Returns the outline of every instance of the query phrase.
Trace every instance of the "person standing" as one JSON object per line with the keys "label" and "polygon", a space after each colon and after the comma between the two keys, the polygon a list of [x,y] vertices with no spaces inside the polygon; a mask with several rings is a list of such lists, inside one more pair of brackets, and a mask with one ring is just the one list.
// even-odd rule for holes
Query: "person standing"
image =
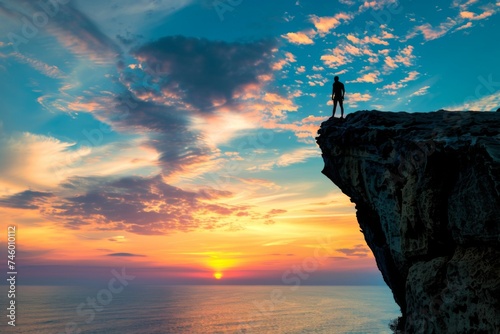
{"label": "person standing", "polygon": [[341,118],[343,118],[344,112],[343,103],[345,92],[345,88],[343,83],[339,81],[339,77],[335,76],[332,90],[333,110],[333,118],[335,115],[336,110],[337,106],[337,102],[340,106],[341,110]]}

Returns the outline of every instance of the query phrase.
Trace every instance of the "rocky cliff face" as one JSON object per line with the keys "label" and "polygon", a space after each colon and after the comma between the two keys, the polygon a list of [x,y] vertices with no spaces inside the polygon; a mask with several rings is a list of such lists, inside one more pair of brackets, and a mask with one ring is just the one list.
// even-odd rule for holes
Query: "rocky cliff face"
{"label": "rocky cliff face", "polygon": [[349,115],[345,121],[332,118],[321,125],[317,142],[321,148],[325,165],[323,172],[356,204],[357,218],[368,245],[374,253],[378,267],[401,309],[403,316],[399,324],[408,333],[500,333],[500,112],[462,112],[400,113],[369,111],[360,111]]}

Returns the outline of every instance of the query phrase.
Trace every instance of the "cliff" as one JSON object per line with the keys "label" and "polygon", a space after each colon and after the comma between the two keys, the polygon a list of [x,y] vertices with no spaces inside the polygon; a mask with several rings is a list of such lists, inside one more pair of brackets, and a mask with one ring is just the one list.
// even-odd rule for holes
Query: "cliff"
{"label": "cliff", "polygon": [[500,112],[446,112],[417,113],[366,111],[359,111],[342,120],[332,118],[322,124],[317,139],[325,164],[322,172],[331,180],[356,204],[357,218],[363,234],[376,259],[377,265],[400,307],[403,315],[399,324],[408,333],[500,333]]}

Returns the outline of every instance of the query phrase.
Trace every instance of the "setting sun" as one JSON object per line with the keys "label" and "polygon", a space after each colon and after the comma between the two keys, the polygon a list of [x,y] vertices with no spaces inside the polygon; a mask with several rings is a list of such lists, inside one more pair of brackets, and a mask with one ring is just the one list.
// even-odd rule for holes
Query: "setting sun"
{"label": "setting sun", "polygon": [[215,272],[213,276],[216,278],[214,279],[220,280],[223,276],[224,275],[220,272]]}

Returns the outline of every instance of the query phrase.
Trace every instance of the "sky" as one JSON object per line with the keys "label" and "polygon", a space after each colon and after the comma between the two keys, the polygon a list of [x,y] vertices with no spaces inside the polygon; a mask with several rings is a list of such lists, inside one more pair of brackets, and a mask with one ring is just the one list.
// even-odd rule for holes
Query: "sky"
{"label": "sky", "polygon": [[1,254],[6,255],[7,226],[17,226],[19,281],[28,284],[77,284],[110,278],[112,269],[125,268],[144,284],[384,284],[356,222],[354,204],[321,173],[323,162],[314,138],[321,123],[332,115],[331,85],[336,74],[346,86],[345,114],[361,110],[424,112],[442,109],[492,111],[500,107],[500,15],[500,2],[473,0],[432,1],[360,0],[319,1],[203,0],[114,0],[0,1],[0,188]]}

